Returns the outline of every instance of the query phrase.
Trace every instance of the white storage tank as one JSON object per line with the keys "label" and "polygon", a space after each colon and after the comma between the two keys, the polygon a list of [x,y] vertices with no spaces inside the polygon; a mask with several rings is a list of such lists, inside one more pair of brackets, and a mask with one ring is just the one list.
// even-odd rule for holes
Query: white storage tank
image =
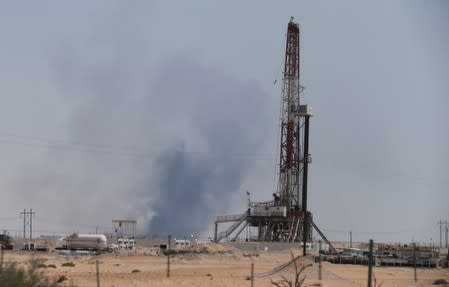
{"label": "white storage tank", "polygon": [[75,233],[70,235],[65,238],[65,244],[67,249],[88,250],[103,250],[107,248],[107,239],[105,235],[101,234],[83,234]]}

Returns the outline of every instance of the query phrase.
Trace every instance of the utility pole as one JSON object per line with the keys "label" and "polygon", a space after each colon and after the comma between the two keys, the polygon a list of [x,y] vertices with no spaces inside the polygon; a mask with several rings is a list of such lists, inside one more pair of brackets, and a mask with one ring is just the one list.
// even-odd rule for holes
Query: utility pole
{"label": "utility pole", "polygon": [[446,249],[448,247],[447,244],[447,235],[449,234],[447,234],[449,230],[448,231],[449,227],[448,229],[447,219],[446,221]]}
{"label": "utility pole", "polygon": [[352,248],[352,229],[350,232],[350,248]]}
{"label": "utility pole", "polygon": [[35,213],[31,210],[33,209],[30,209],[29,215],[30,221],[30,242],[32,239],[32,219]]}
{"label": "utility pole", "polygon": [[27,213],[25,208],[24,211],[19,214],[22,215],[23,215],[23,238],[25,241],[26,237],[26,215]]}
{"label": "utility pole", "polygon": [[439,224],[440,226],[440,249],[442,246],[442,225],[446,223],[445,222],[441,220],[436,224]]}
{"label": "utility pole", "polygon": [[25,241],[26,237],[26,228],[28,225],[29,229],[29,239],[32,240],[32,226],[33,222],[32,219],[35,214],[31,208],[28,212],[25,208],[22,213],[21,211],[20,213],[21,217],[23,214],[23,238]]}
{"label": "utility pole", "polygon": [[[441,225],[440,226],[440,248],[444,247],[448,248],[448,221],[446,220],[440,220],[437,224]],[[444,237],[445,239],[444,241],[444,245],[442,242],[442,233],[444,233]],[[443,228],[443,232],[442,230]]]}

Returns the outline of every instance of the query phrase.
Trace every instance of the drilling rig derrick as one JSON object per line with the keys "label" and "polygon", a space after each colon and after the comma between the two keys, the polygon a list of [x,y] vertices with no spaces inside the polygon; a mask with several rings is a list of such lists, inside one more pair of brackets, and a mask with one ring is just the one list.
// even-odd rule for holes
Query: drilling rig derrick
{"label": "drilling rig derrick", "polygon": [[[294,22],[292,17],[287,29],[283,83],[281,102],[280,129],[280,146],[278,178],[278,187],[273,196],[273,200],[265,202],[249,202],[248,210],[242,214],[227,216],[218,216],[215,225],[215,241],[219,241],[237,230],[242,230],[246,226],[257,227],[257,241],[302,242],[306,247],[306,242],[312,242],[312,226],[319,231],[313,222],[312,215],[307,208],[307,196],[308,164],[312,161],[309,152],[309,120],[312,115],[310,107],[301,103],[302,86],[300,84],[300,35],[299,24]],[[218,223],[235,222],[228,230],[218,233]],[[244,227],[238,229],[239,225]]]}
{"label": "drilling rig derrick", "polygon": [[309,121],[311,114],[309,107],[301,104],[301,97],[302,87],[300,83],[300,34],[299,25],[291,19],[288,25],[286,40],[285,61],[283,76],[283,85],[281,103],[280,128],[280,148],[278,189],[272,202],[258,203],[252,203],[248,213],[250,226],[259,226],[259,239],[266,241],[280,241],[284,242],[311,241],[311,225],[312,215],[307,210],[307,167],[310,161],[310,157],[308,153],[308,143]]}

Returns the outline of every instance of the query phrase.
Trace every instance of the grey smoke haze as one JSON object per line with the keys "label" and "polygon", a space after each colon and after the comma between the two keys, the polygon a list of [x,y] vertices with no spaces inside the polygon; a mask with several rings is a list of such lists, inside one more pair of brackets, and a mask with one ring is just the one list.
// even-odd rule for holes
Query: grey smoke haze
{"label": "grey smoke haze", "polygon": [[157,193],[151,205],[155,215],[150,224],[151,229],[164,234],[170,233],[182,235],[204,231],[206,226],[211,223],[211,215],[216,215],[218,210],[227,211],[228,200],[232,192],[241,192],[242,179],[247,176],[249,165],[247,159],[248,155],[254,155],[260,148],[264,140],[263,136],[267,121],[269,97],[257,83],[241,83],[220,72],[202,67],[188,61],[179,58],[168,64],[154,86],[152,93],[158,96],[160,107],[155,107],[160,111],[152,110],[160,121],[154,123],[162,128],[174,126],[174,134],[168,136],[171,140],[178,138],[177,133],[187,133],[187,139],[182,139],[169,145],[156,159],[156,175],[154,179],[157,184]]}
{"label": "grey smoke haze", "polygon": [[45,54],[50,73],[62,102],[70,106],[66,124],[66,140],[38,143],[50,146],[45,155],[33,161],[29,160],[13,179],[13,202],[32,202],[32,206],[39,210],[37,220],[41,230],[93,231],[93,226],[100,225],[100,230],[109,231],[109,222],[115,218],[137,218],[141,231],[153,234],[183,235],[202,232],[211,228],[214,215],[226,212],[232,194],[238,192],[250,166],[246,160],[247,155],[257,153],[263,144],[270,99],[257,81],[242,82],[212,66],[205,65],[198,59],[188,53],[174,53],[150,64],[151,47],[134,8],[127,7],[124,13],[118,11],[124,6],[119,5],[111,9],[120,14],[120,23],[113,17],[101,17],[89,26],[89,30],[75,38],[67,33],[48,41]]}
{"label": "grey smoke haze", "polygon": [[[87,225],[85,216],[97,218],[101,223],[116,218],[137,218],[147,233],[182,235],[209,230],[213,218],[219,211],[226,212],[230,195],[238,191],[249,166],[243,158],[258,151],[262,143],[269,97],[256,82],[242,83],[214,69],[202,66],[187,56],[163,60],[154,79],[135,76],[136,71],[146,71],[145,61],[138,62],[146,56],[119,49],[106,63],[92,63],[90,53],[97,53],[88,47],[81,53],[88,58],[78,58],[63,48],[58,49],[58,57],[54,59],[55,74],[64,95],[77,104],[68,121],[69,143],[81,150],[79,154],[65,151],[51,150],[46,158],[35,164],[37,172],[23,173],[16,188],[17,195],[42,205],[50,198],[58,198],[61,222],[76,224],[75,218]],[[28,192],[34,190],[31,198]]]}
{"label": "grey smoke haze", "polygon": [[292,15],[301,23],[301,82],[305,86],[304,101],[312,106],[315,114],[311,123],[311,153],[309,205],[319,226],[333,239],[346,240],[351,229],[354,240],[425,241],[439,237],[437,220],[447,218],[449,153],[448,115],[449,35],[448,1],[355,1],[272,2],[204,1],[90,1],[86,2],[44,1],[31,2],[3,1],[0,8],[0,101],[0,190],[0,229],[21,230],[20,210],[27,207],[37,210],[34,229],[46,232],[73,231],[93,232],[98,224],[101,231],[110,231],[112,217],[136,217],[141,229],[151,234],[172,232],[165,223],[170,221],[181,232],[198,232],[206,225],[211,228],[213,215],[242,212],[246,204],[245,190],[249,190],[253,200],[268,200],[272,192],[277,155],[276,142],[286,24]]}

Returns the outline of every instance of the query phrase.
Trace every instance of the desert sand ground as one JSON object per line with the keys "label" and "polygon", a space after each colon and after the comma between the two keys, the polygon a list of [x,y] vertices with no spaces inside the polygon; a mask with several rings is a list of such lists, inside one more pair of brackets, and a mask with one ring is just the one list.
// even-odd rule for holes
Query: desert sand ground
{"label": "desert sand ground", "polygon": [[[296,250],[272,252],[246,253],[235,249],[219,250],[212,248],[206,253],[177,255],[172,257],[170,261],[171,271],[167,279],[167,256],[149,256],[143,249],[135,253],[105,254],[98,256],[65,256],[52,253],[5,252],[5,262],[16,261],[23,265],[32,258],[45,260],[45,265],[54,264],[57,268],[41,268],[42,272],[50,276],[58,277],[63,274],[68,278],[68,282],[80,287],[97,287],[96,276],[96,260],[99,259],[100,279],[100,286],[108,287],[149,286],[198,286],[202,287],[215,286],[251,286],[251,282],[248,278],[251,268],[251,262],[254,262],[255,275],[269,271],[285,263],[291,259],[291,251],[296,255],[301,251]],[[322,281],[318,280],[318,263],[315,263],[304,272],[306,278],[304,286],[330,286],[334,287],[353,286],[367,286],[367,267],[356,265],[335,265],[323,261],[322,268]],[[449,269],[418,269],[418,282],[414,282],[414,272],[412,268],[401,267],[375,267],[374,272],[378,287],[381,282],[383,287],[396,286],[432,286],[433,281],[441,278],[449,281]],[[273,286],[270,281],[279,281],[282,275],[288,278],[293,278],[293,267],[285,270],[278,274],[262,278],[258,277],[254,279],[254,286]],[[64,262],[73,262],[75,267],[62,267]],[[304,263],[313,263],[308,259],[304,258]]]}

